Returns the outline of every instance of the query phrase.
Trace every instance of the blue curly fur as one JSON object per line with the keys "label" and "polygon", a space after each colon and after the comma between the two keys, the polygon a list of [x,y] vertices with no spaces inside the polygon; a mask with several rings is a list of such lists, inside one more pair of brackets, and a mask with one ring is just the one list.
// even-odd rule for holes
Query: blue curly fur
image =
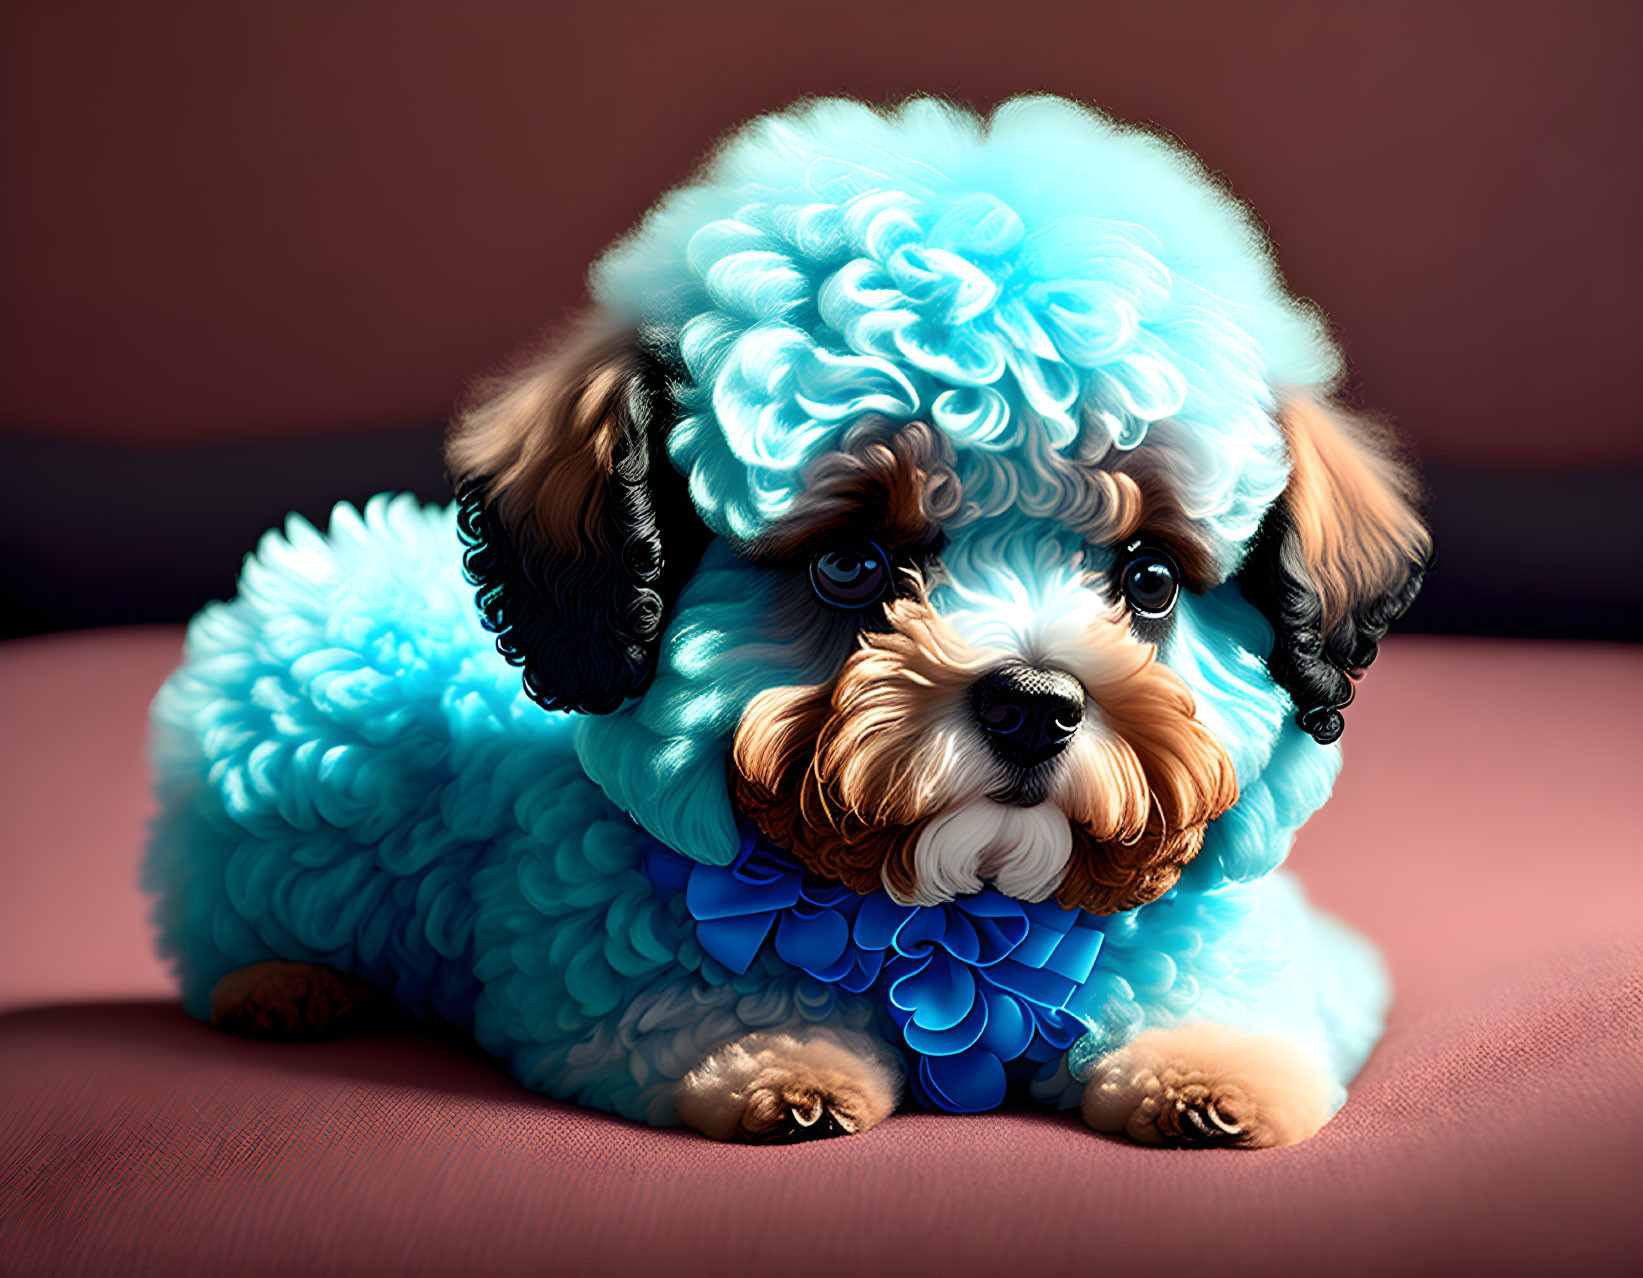
{"label": "blue curly fur", "polygon": [[1164,418],[1181,425],[1191,444],[1194,513],[1234,558],[1284,484],[1286,465],[1271,419],[1274,386],[1323,385],[1340,369],[1317,314],[1284,293],[1262,236],[1245,211],[1181,148],[1056,98],[1019,98],[985,120],[935,100],[915,99],[888,116],[855,102],[819,101],[756,122],[735,136],[701,180],[673,193],[593,269],[594,295],[613,313],[674,330],[691,379],[669,447],[703,516],[722,534],[751,538],[792,505],[804,468],[865,414],[932,421],[959,450],[967,497],[988,507],[1005,487],[1012,506],[1030,511],[1054,505],[1048,469],[1028,464],[1037,452],[1135,446]]}
{"label": "blue curly fur", "polygon": [[[186,661],[154,701],[154,752],[162,810],[153,829],[144,882],[157,896],[162,949],[175,963],[189,1012],[207,1018],[213,985],[231,970],[273,957],[327,964],[389,986],[408,1009],[465,1026],[528,1087],[648,1122],[673,1122],[672,1087],[718,1044],[745,1031],[806,1021],[880,1027],[882,1010],[815,981],[766,952],[742,975],[702,954],[681,895],[658,893],[642,867],[656,843],[583,769],[575,736],[633,719],[549,715],[528,698],[482,626],[462,573],[454,513],[382,496],[360,512],[339,504],[326,537],[295,516],[249,559],[237,599],[207,608],[190,626]],[[1345,1085],[1375,1041],[1385,994],[1378,964],[1365,942],[1306,909],[1288,876],[1271,874],[1294,830],[1326,795],[1338,758],[1287,724],[1273,733],[1278,756],[1219,822],[1180,886],[1162,901],[1108,921],[1102,959],[1080,1000],[1092,1032],[1032,1085],[1051,1104],[1075,1104],[1081,1069],[1143,1028],[1202,1018],[1285,1035],[1311,1047]],[[711,726],[735,715],[712,701],[707,677],[695,692],[680,691],[677,724],[703,726],[671,740],[712,743],[697,753],[637,750],[636,759],[678,758],[668,778],[719,777],[676,792],[674,810],[723,809],[725,741]],[[690,624],[715,606],[711,597],[681,611],[665,649],[667,670],[712,668],[712,627]],[[1233,611],[1252,633],[1265,625],[1229,587],[1195,606]]]}
{"label": "blue curly fur", "polygon": [[[671,610],[649,689],[606,716],[551,714],[526,696],[475,606],[453,508],[425,508],[403,495],[337,508],[324,535],[294,516],[248,559],[236,599],[206,608],[190,626],[186,659],[152,707],[160,803],[144,877],[190,1013],[205,1017],[219,977],[265,958],[320,962],[390,987],[408,1009],[465,1026],[529,1088],[652,1123],[674,1122],[673,1087],[715,1047],[747,1031],[810,1021],[886,1033],[884,1009],[783,963],[768,947],[740,974],[703,953],[681,894],[660,889],[644,869],[659,843],[700,863],[729,865],[741,845],[725,774],[736,723],[757,694],[815,677],[763,632],[783,578],[734,552],[793,506],[804,471],[864,415],[933,422],[950,442],[964,495],[931,602],[962,632],[979,636],[1085,589],[1064,527],[1056,458],[1095,457],[1171,431],[1172,471],[1227,572],[1234,568],[1287,477],[1272,388],[1327,384],[1337,366],[1315,315],[1286,296],[1250,218],[1175,147],[1054,99],[1008,104],[990,123],[929,100],[885,116],[851,103],[818,102],[751,125],[598,265],[596,299],[676,350],[684,366],[670,451],[715,539]],[[1340,759],[1293,724],[1294,705],[1266,670],[1272,627],[1231,582],[1182,599],[1160,659],[1181,675],[1233,762],[1241,793],[1168,896],[1107,921],[1100,959],[1076,1002],[1089,1032],[1031,1082],[1047,1103],[1073,1105],[1095,1059],[1145,1029],[1202,1020],[1289,1037],[1327,1067],[1343,1091],[1378,1036],[1387,985],[1369,945],[1308,908],[1281,865],[1294,832],[1328,796]]]}

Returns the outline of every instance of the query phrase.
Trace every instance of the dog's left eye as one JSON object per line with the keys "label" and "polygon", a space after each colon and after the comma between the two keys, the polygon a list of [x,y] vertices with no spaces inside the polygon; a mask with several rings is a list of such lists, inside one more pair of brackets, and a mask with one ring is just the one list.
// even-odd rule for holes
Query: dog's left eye
{"label": "dog's left eye", "polygon": [[815,557],[810,564],[810,576],[815,591],[824,602],[840,608],[860,609],[877,602],[885,593],[890,581],[889,563],[882,550],[871,542],[861,546],[825,552]]}
{"label": "dog's left eye", "polygon": [[1125,548],[1118,584],[1134,615],[1145,620],[1160,620],[1168,616],[1173,609],[1179,593],[1180,571],[1173,557],[1160,547],[1135,541]]}

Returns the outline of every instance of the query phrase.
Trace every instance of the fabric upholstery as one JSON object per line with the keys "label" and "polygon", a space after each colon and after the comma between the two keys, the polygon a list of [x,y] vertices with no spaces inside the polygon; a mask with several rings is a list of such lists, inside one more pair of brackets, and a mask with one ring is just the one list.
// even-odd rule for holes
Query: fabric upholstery
{"label": "fabric upholstery", "polygon": [[1339,1117],[1306,1145],[1260,1153],[1156,1151],[1093,1136],[1074,1117],[1023,1110],[978,1118],[902,1114],[860,1138],[773,1150],[716,1146],[683,1131],[654,1131],[532,1097],[464,1045],[399,1035],[280,1047],[237,1040],[186,1018],[170,999],[133,881],[145,815],[144,706],[181,647],[177,629],[73,634],[0,646],[0,1056],[0,1271],[7,1274],[836,1272],[1045,1273],[1095,1267],[1130,1274],[1630,1273],[1643,1237],[1634,1205],[1643,1152],[1643,869],[1634,819],[1643,758],[1643,661],[1635,648],[1399,638],[1389,642],[1355,705],[1337,796],[1302,833],[1291,861],[1315,898],[1384,946],[1399,994],[1390,1028]]}

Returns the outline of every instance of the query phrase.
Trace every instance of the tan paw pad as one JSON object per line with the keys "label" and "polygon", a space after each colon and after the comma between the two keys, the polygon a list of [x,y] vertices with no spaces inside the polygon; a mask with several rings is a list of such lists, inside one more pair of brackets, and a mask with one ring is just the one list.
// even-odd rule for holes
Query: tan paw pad
{"label": "tan paw pad", "polygon": [[1312,1136],[1330,1117],[1333,1087],[1321,1068],[1299,1048],[1280,1038],[1252,1036],[1214,1024],[1197,1024],[1166,1030],[1151,1030],[1098,1062],[1086,1086],[1081,1108],[1086,1122],[1097,1131],[1125,1134],[1139,1143],[1188,1147],[1263,1148],[1293,1144]]}
{"label": "tan paw pad", "polygon": [[715,1052],[681,1082],[676,1098],[679,1120],[715,1139],[759,1143],[790,1143],[851,1134],[871,1128],[892,1112],[899,1097],[899,1074],[883,1053],[863,1042],[847,1047],[834,1036],[800,1038],[784,1034],[754,1034],[733,1042]]}

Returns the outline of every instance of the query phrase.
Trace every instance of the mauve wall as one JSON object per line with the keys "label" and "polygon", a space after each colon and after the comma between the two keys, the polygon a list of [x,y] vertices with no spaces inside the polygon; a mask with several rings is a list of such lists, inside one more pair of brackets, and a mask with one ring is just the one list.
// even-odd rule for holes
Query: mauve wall
{"label": "mauve wall", "polygon": [[[1224,173],[1268,222],[1293,288],[1320,301],[1342,330],[1364,401],[1395,419],[1429,467],[1443,558],[1426,628],[1624,635],[1636,630],[1637,587],[1612,584],[1638,559],[1643,455],[1637,388],[1643,211],[1643,6],[1615,3],[1003,3],[441,4],[11,3],[0,43],[1,252],[0,442],[13,496],[0,518],[7,596],[22,629],[170,616],[220,592],[254,530],[292,506],[321,514],[329,500],[397,485],[438,493],[434,433],[466,379],[508,357],[582,302],[585,264],[732,124],[805,93],[846,92],[877,100],[929,89],[985,106],[1021,90],[1048,89],[1169,127]],[[1559,568],[1499,539],[1555,541],[1568,520],[1580,523],[1589,623],[1523,617],[1521,576]]]}

